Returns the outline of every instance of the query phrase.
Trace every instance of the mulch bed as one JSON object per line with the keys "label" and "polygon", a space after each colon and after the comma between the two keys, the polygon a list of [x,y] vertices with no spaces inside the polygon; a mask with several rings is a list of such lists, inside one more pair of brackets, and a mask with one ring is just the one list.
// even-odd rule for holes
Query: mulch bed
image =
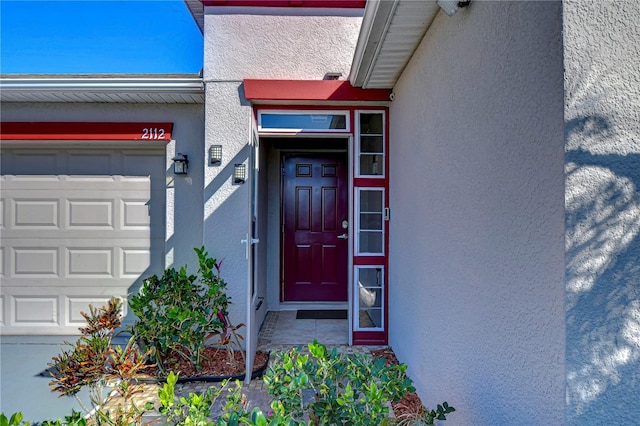
{"label": "mulch bed", "polygon": [[[167,372],[172,371],[182,379],[192,377],[230,377],[240,375],[245,373],[245,364],[243,360],[241,351],[237,350],[231,353],[225,348],[210,347],[206,347],[203,351],[203,357],[200,368],[195,368],[190,361],[180,354],[171,350],[164,359],[163,366]],[[258,351],[255,357],[252,371],[256,371],[265,366],[269,357],[268,353]],[[165,377],[157,366],[146,368],[144,374],[152,377],[159,378]]]}
{"label": "mulch bed", "polygon": [[[400,401],[391,403],[396,418],[403,418],[413,413],[417,413],[421,411],[423,406],[420,399],[416,393],[409,393],[403,397]],[[386,365],[397,365],[399,362],[391,348],[385,348],[371,352],[372,357],[384,358],[386,362]]]}

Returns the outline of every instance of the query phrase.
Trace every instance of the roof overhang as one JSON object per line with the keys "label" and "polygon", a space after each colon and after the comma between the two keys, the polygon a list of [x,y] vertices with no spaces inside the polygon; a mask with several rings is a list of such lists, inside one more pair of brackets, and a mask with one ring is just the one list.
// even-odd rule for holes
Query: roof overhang
{"label": "roof overhang", "polygon": [[172,104],[204,104],[204,85],[201,77],[192,75],[184,76],[168,75],[140,76],[61,75],[51,76],[23,75],[0,76],[0,102],[51,102],[74,103],[149,103]]}
{"label": "roof overhang", "polygon": [[353,86],[368,89],[392,88],[406,66],[440,9],[435,0],[368,0],[365,8],[362,25],[353,60],[349,80]]}
{"label": "roof overhang", "polygon": [[200,0],[183,0],[191,14],[199,29],[201,33],[204,33],[204,3]]}

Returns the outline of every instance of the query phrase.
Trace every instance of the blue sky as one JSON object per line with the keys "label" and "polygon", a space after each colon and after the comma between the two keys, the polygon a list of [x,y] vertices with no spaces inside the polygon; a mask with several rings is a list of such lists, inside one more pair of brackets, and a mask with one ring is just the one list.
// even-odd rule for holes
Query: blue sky
{"label": "blue sky", "polygon": [[198,73],[202,68],[203,44],[202,35],[182,0],[151,0],[141,1],[121,0],[99,1],[86,0],[46,1],[18,0],[0,0],[0,72],[4,74],[26,73],[33,74],[106,73],[130,74],[147,73]]}

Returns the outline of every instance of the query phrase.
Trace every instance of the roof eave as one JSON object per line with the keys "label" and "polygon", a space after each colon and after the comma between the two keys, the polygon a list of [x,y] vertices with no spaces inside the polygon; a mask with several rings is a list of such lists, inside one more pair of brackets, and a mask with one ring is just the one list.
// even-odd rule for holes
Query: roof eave
{"label": "roof eave", "polygon": [[398,1],[398,0],[385,1],[379,0],[368,0],[366,4],[361,27],[355,50],[349,77],[349,80],[354,87],[359,87],[366,88],[367,80],[381,44]]}
{"label": "roof eave", "polygon": [[204,103],[204,83],[200,77],[141,77],[137,76],[117,77],[94,77],[60,76],[43,77],[33,76],[1,76],[0,81],[0,97],[3,102],[26,102],[30,101],[59,102],[111,102],[119,100],[123,102],[158,103]]}
{"label": "roof eave", "polygon": [[167,92],[198,93],[204,91],[202,79],[198,77],[192,78],[72,78],[24,78],[0,77],[0,90],[5,91],[18,91],[22,92],[35,91],[75,91],[98,92]]}
{"label": "roof eave", "polygon": [[[438,12],[439,8],[434,0],[423,0],[416,2],[409,0],[369,0],[366,6],[360,33],[356,46],[349,79],[354,87],[382,89],[389,89],[393,88],[416,49],[430,27]],[[416,18],[421,21],[421,25],[416,25]]]}

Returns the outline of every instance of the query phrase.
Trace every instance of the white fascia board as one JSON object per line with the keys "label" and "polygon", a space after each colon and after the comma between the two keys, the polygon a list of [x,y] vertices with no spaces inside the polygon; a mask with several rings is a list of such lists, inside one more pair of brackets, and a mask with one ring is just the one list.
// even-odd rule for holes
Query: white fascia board
{"label": "white fascia board", "polygon": [[0,79],[0,89],[4,92],[18,92],[22,93],[39,92],[81,92],[106,93],[173,93],[200,94],[204,93],[204,85],[201,78],[96,78],[17,78],[5,77]]}
{"label": "white fascia board", "polygon": [[365,8],[362,25],[356,47],[349,77],[350,83],[355,87],[365,87],[373,64],[374,64],[386,32],[399,0],[368,0]]}

